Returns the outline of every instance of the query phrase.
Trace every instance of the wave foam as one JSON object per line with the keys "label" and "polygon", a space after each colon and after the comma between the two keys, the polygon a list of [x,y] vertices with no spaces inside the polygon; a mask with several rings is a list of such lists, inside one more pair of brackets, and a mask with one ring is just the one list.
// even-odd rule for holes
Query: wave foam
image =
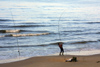
{"label": "wave foam", "polygon": [[39,33],[37,34],[12,34],[13,37],[17,37],[24,36],[34,36],[45,35],[50,34],[48,33]]}
{"label": "wave foam", "polygon": [[0,64],[7,63],[9,63],[19,61],[24,60],[30,58],[28,57],[17,57],[17,58],[4,60],[0,60]]}
{"label": "wave foam", "polygon": [[[69,52],[65,52],[64,55],[73,55],[84,56],[88,56],[93,55],[100,54],[100,50],[88,50],[86,51],[77,51]],[[55,53],[57,54],[52,54],[55,55],[59,55],[59,53]]]}
{"label": "wave foam", "polygon": [[1,33],[17,33],[21,31],[22,30],[0,30]]}
{"label": "wave foam", "polygon": [[72,52],[64,53],[67,55],[75,55],[86,56],[91,55],[100,54],[100,50],[90,50],[86,51],[80,51]]}
{"label": "wave foam", "polygon": [[44,35],[48,35],[50,33],[39,33],[35,34],[12,34],[0,36],[1,37],[15,37],[28,36],[37,36]]}

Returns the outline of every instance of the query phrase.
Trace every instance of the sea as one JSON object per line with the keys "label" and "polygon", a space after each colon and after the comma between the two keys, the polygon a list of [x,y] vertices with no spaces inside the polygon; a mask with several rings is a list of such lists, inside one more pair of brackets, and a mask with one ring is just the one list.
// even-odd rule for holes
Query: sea
{"label": "sea", "polygon": [[60,50],[58,46],[58,42],[62,42],[63,44],[64,51],[66,55],[87,55],[100,54],[100,11],[100,1],[96,0],[74,0],[76,1],[70,0],[27,0],[0,0],[0,61],[2,62],[3,60],[27,58],[39,56],[43,56],[56,55],[54,54],[59,55]]}

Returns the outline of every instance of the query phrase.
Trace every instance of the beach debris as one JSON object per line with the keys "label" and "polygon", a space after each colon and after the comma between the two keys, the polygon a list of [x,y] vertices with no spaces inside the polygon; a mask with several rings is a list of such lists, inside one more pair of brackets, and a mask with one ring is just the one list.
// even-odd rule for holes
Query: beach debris
{"label": "beach debris", "polygon": [[64,62],[77,62],[77,57],[73,57],[68,59]]}

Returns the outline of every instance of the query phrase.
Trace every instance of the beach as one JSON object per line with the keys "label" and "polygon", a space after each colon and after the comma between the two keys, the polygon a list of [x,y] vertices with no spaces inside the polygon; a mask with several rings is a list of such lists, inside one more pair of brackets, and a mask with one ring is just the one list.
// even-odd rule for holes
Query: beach
{"label": "beach", "polygon": [[74,56],[72,55],[58,56],[48,56],[34,57],[24,60],[15,62],[8,63],[2,64],[0,64],[0,67],[100,67],[100,54],[96,54],[98,55],[83,56],[77,56],[73,55],[78,58],[76,59],[79,61],[75,62],[66,62],[65,63],[66,59],[71,58]]}

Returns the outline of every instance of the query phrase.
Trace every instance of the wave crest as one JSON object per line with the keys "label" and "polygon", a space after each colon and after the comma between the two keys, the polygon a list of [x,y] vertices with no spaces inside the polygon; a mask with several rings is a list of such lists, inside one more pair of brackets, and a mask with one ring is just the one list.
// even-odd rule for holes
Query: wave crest
{"label": "wave crest", "polygon": [[17,33],[21,31],[22,30],[0,30],[0,33]]}
{"label": "wave crest", "polygon": [[92,42],[98,42],[96,41],[81,41],[77,42],[74,42],[70,44],[84,44]]}
{"label": "wave crest", "polygon": [[39,33],[37,34],[12,34],[13,37],[17,37],[24,36],[34,36],[45,35],[50,34],[48,33]]}
{"label": "wave crest", "polygon": [[1,37],[15,37],[28,36],[36,36],[43,35],[47,35],[51,33],[39,33],[35,34],[29,33],[31,34],[12,34],[0,36]]}

